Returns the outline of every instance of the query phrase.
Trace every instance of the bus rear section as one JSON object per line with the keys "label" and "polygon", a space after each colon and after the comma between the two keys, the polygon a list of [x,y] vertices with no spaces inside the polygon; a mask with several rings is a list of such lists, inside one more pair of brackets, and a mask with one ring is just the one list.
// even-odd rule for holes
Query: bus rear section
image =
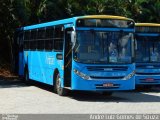
{"label": "bus rear section", "polygon": [[13,70],[15,74],[19,75],[20,77],[23,76],[23,69],[24,71],[23,66],[24,61],[23,63],[24,59],[23,58],[23,29],[16,29],[14,36],[14,41],[12,45],[13,52],[12,61],[12,66],[13,64],[12,69]]}
{"label": "bus rear section", "polygon": [[135,49],[136,53],[136,77],[135,75],[136,85],[139,86],[145,86],[152,87],[150,86],[160,85],[160,24],[148,23],[137,23],[136,26],[136,35],[135,33],[136,41]]}

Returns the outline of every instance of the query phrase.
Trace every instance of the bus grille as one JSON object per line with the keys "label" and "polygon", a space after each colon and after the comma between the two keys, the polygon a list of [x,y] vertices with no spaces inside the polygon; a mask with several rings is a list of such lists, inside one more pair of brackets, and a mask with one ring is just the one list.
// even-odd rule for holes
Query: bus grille
{"label": "bus grille", "polygon": [[87,70],[90,71],[105,71],[109,72],[118,71],[127,71],[128,69],[128,67],[126,66],[87,66]]}
{"label": "bus grille", "polygon": [[160,65],[136,65],[136,68],[147,69],[159,69],[160,67]]}
{"label": "bus grille", "polygon": [[140,79],[140,82],[143,83],[158,83],[160,80],[160,79],[155,79],[152,81],[148,81],[145,79]]}
{"label": "bus grille", "polygon": [[109,80],[114,79],[123,79],[125,77],[123,76],[115,76],[111,77],[113,76],[109,77],[97,76],[89,76],[93,79],[105,79]]}
{"label": "bus grille", "polygon": [[146,73],[136,72],[137,75],[160,75],[159,71],[158,73]]}

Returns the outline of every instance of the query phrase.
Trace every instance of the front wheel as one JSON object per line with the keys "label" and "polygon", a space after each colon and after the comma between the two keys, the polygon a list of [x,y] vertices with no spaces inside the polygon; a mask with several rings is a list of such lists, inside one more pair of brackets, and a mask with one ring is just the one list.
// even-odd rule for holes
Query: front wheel
{"label": "front wheel", "polygon": [[61,82],[59,73],[57,73],[55,77],[55,85],[54,90],[58,95],[63,96],[67,95],[67,90],[66,89],[61,87]]}

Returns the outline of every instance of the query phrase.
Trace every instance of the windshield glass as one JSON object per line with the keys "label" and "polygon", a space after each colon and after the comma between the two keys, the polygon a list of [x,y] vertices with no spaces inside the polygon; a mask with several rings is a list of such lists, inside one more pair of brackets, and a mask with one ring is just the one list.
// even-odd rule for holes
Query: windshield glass
{"label": "windshield glass", "polygon": [[131,40],[133,39],[133,35],[132,33],[124,32],[110,32],[94,31],[90,30],[92,31],[77,31],[77,33],[76,38],[77,36],[76,44],[74,48],[74,59],[79,62],[88,63],[131,63],[132,54],[131,49]]}
{"label": "windshield glass", "polygon": [[160,39],[159,41],[158,37],[148,36],[136,36],[136,62],[160,62]]}
{"label": "windshield glass", "polygon": [[133,28],[134,26],[134,22],[131,20],[124,20],[118,19],[120,20],[116,19],[96,19],[92,18],[90,19],[78,19],[76,22],[77,27],[105,27],[109,28],[107,27],[116,28]]}

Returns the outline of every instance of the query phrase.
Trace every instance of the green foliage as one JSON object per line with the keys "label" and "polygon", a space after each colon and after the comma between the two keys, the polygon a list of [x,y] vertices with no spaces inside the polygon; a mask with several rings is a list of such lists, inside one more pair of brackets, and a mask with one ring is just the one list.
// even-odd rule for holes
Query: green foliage
{"label": "green foliage", "polygon": [[13,41],[13,37],[15,29],[20,27],[23,26],[55,20],[67,18],[74,16],[89,15],[97,14],[101,14],[116,15],[125,16],[133,19],[137,22],[151,22],[160,23],[160,0],[0,0],[0,17],[1,15],[0,22],[0,51],[1,59],[4,58],[4,60],[8,60],[9,61],[12,55],[12,51],[11,50],[12,46],[11,45]]}
{"label": "green foliage", "polygon": [[7,61],[5,60],[9,61],[11,55],[8,54],[11,53],[11,46],[12,48],[11,44],[13,41],[13,35],[15,26],[17,26],[17,22],[18,23],[14,15],[13,1],[11,0],[1,0],[0,3],[0,17],[1,15],[0,24],[0,29],[1,27],[0,32],[0,59],[1,57],[0,61]]}
{"label": "green foliage", "polygon": [[137,21],[142,22],[155,22],[159,23],[160,21],[160,1],[158,0],[147,0],[142,2],[141,3],[141,13],[137,19]]}

